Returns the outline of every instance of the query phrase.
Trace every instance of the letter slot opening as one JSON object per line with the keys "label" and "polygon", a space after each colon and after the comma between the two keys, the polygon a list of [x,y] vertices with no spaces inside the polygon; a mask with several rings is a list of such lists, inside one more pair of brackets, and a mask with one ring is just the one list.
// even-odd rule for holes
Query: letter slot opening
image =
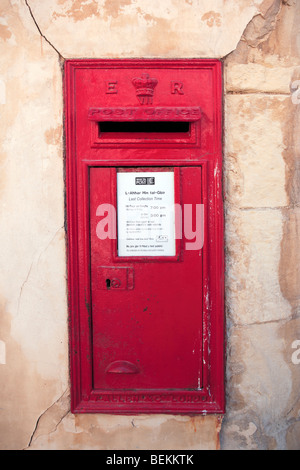
{"label": "letter slot opening", "polygon": [[158,133],[167,134],[188,134],[190,131],[190,122],[185,121],[159,121],[133,121],[129,122],[111,121],[103,121],[98,123],[99,129],[99,138],[103,134],[117,133],[120,138],[125,133],[124,137],[128,137],[128,134],[154,134]]}

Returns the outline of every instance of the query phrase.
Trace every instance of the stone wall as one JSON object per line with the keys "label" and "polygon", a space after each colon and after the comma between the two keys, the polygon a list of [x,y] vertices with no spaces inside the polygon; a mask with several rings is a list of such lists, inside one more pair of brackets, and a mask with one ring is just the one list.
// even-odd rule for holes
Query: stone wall
{"label": "stone wall", "polygon": [[[296,0],[152,0],[2,0],[0,7],[0,190],[1,212],[0,255],[1,259],[0,286],[1,306],[0,329],[0,378],[1,382],[0,447],[5,449],[300,449],[299,390],[300,386],[300,318],[300,139],[300,97],[297,92],[300,78],[300,3]],[[194,58],[216,57],[224,60],[224,189],[226,237],[227,399],[227,411],[223,420],[217,416],[144,416],[75,415],[70,414],[64,203],[64,158],[62,77],[64,58],[127,58],[131,57]]]}
{"label": "stone wall", "polygon": [[300,220],[299,175],[300,150],[299,141],[300,107],[295,88],[300,77],[300,3],[295,1],[281,2],[269,2],[269,8],[264,14],[255,16],[247,26],[236,49],[225,59],[226,73],[225,85],[226,89],[225,110],[226,128],[224,165],[225,171],[227,278],[226,296],[228,331],[228,412],[223,424],[222,443],[223,448],[278,449],[300,449],[299,397],[300,367],[292,357],[295,343],[300,336],[300,251],[299,224]]}

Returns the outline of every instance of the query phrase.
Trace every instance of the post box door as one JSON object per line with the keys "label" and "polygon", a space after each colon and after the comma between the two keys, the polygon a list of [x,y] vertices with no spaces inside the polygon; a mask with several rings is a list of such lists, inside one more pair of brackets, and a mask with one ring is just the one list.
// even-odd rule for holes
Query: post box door
{"label": "post box door", "polygon": [[[194,227],[200,221],[196,219],[196,207],[201,206],[202,199],[201,186],[201,167],[150,168],[126,168],[94,167],[90,169],[90,193],[91,287],[92,308],[93,382],[94,389],[109,390],[132,390],[171,389],[198,390],[202,387],[202,258],[202,247],[188,238],[192,232],[200,234],[202,227]],[[167,205],[171,202],[176,204],[177,209],[172,220],[164,221],[170,212]],[[170,231],[166,236],[164,223],[169,226]],[[116,230],[111,224],[115,220],[118,225]]]}

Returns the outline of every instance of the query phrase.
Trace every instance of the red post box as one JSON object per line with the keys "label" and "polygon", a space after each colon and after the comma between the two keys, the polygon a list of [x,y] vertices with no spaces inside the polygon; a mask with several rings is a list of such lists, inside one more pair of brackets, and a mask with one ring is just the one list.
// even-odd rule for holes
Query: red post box
{"label": "red post box", "polygon": [[221,179],[222,173],[222,96],[221,63],[215,60],[66,60],[65,81],[67,220],[68,242],[68,275],[70,318],[70,355],[73,413],[94,412],[128,414],[147,413],[224,413],[223,217]]}

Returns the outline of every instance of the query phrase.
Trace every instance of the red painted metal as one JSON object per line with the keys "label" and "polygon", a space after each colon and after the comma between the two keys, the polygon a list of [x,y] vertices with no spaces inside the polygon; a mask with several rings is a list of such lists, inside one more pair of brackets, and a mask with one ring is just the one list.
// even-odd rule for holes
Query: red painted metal
{"label": "red painted metal", "polygon": [[[70,357],[73,413],[89,413],[94,412],[128,414],[143,413],[224,413],[224,282],[222,176],[222,96],[221,63],[216,60],[193,60],[66,60],[65,77],[66,174],[68,241],[68,277],[70,320]],[[175,204],[204,204],[204,244],[201,250],[186,250],[186,238],[177,239],[175,256],[118,256],[117,239],[99,240],[96,229],[98,221],[97,208],[102,203],[117,206],[117,173],[133,171],[174,172]],[[101,122],[138,122],[189,122],[188,131],[177,131],[175,127],[163,132],[148,132],[145,127],[141,132],[101,131]]]}

